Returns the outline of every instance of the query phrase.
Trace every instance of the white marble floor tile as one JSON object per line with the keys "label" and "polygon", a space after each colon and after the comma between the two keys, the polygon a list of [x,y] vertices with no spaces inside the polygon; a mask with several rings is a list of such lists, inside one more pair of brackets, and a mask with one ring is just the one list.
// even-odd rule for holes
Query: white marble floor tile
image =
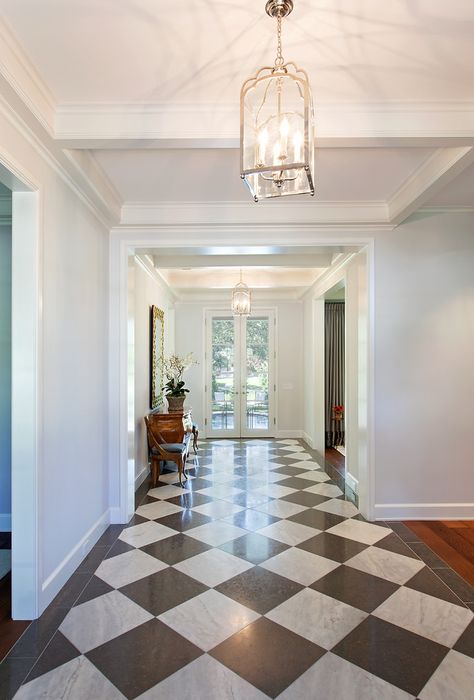
{"label": "white marble floor tile", "polygon": [[133,550],[104,560],[99,566],[94,574],[115,588],[119,588],[123,586],[167,568],[168,565],[140,550]]}
{"label": "white marble floor tile", "polygon": [[258,477],[262,479],[266,484],[277,483],[284,480],[288,478],[288,475],[284,474],[277,473],[273,471],[268,471],[261,473]]}
{"label": "white marble floor tile", "polygon": [[172,514],[179,512],[183,510],[180,506],[164,501],[156,501],[156,502],[143,505],[137,508],[136,513],[143,517],[153,520]]}
{"label": "white marble floor tile", "polygon": [[206,487],[197,491],[197,493],[213,498],[222,499],[235,496],[243,493],[242,489],[237,488],[231,485],[225,484],[217,484],[212,486]]}
{"label": "white marble floor tile", "polygon": [[192,510],[215,519],[221,519],[237,513],[243,510],[243,507],[234,504],[223,500],[219,500],[197,506],[191,509]]}
{"label": "white marble floor tile", "polygon": [[375,610],[372,614],[386,621],[449,647],[453,646],[474,617],[474,613],[469,609],[441,600],[437,598],[408,588],[402,587],[394,593]]}
{"label": "white marble floor tile", "polygon": [[335,645],[366,618],[368,614],[333,598],[311,589],[305,588],[291,598],[267,613],[266,617],[315,643],[324,648],[329,649]]}
{"label": "white marble floor tile", "polygon": [[[160,474],[159,482],[175,485],[179,483],[179,474],[177,471],[175,471]],[[189,475],[187,480],[192,480],[196,477]],[[188,467],[195,466],[193,465],[188,465]]]}
{"label": "white marble floor tile", "polygon": [[330,480],[330,477],[324,472],[320,470],[315,469],[302,473],[296,475],[296,478],[299,478],[308,480],[322,483]]}
{"label": "white marble floor tile", "polygon": [[124,529],[120,535],[119,539],[133,546],[138,548],[166,538],[175,535],[176,531],[163,525],[153,521],[143,523]]}
{"label": "white marble floor tile", "polygon": [[344,494],[343,493],[339,488],[339,487],[333,484],[322,483],[318,483],[303,490],[310,493],[317,494],[331,498],[335,498]]}
{"label": "white marble floor tile", "polygon": [[255,489],[255,492],[261,494],[277,499],[295,492],[297,489],[292,488],[278,485],[280,484],[269,484]]}
{"label": "white marble floor tile", "polygon": [[342,517],[351,518],[355,516],[359,513],[358,509],[351,502],[338,499],[332,499],[315,506],[314,505],[314,509],[342,516]]}
{"label": "white marble floor tile", "polygon": [[149,491],[148,495],[154,498],[161,499],[167,499],[189,493],[189,489],[184,488],[185,481],[183,476],[183,489],[178,486],[169,485],[161,487],[154,488]]}
{"label": "white marble floor tile", "polygon": [[391,552],[377,547],[369,547],[345,562],[346,565],[367,573],[384,578],[395,583],[401,584],[405,583],[424,567],[424,562],[400,554]]}
{"label": "white marble floor tile", "polygon": [[[262,494],[258,494],[254,492],[246,492],[245,497],[246,508],[254,508],[260,505],[268,502],[268,497]],[[221,499],[225,501],[233,502],[233,497]],[[223,519],[226,519],[230,516],[225,516],[227,517]]]}
{"label": "white marble floor tile", "polygon": [[302,446],[297,444],[293,444],[291,445],[285,445],[281,447],[281,450],[291,452],[305,452],[305,448]]}
{"label": "white marble floor tile", "polygon": [[307,471],[316,470],[320,470],[321,466],[315,460],[309,459],[311,460],[306,460],[294,462],[290,465],[296,468],[306,469]]}
{"label": "white marble floor tile", "polygon": [[216,520],[186,531],[186,535],[193,538],[215,547],[244,535],[248,532],[245,530],[225,522]]}
{"label": "white marble floor tile", "polygon": [[471,700],[474,696],[474,659],[459,653],[452,649],[447,655],[419,694],[420,700]]}
{"label": "white marble floor tile", "polygon": [[252,685],[222,664],[208,655],[205,654],[167,678],[158,685],[136,698],[136,700],[156,700],[170,698],[179,698],[179,700],[267,700],[268,696],[264,694]]}
{"label": "white marble floor tile", "polygon": [[275,517],[284,518],[288,518],[291,516],[306,510],[306,507],[301,505],[285,501],[277,500],[271,500],[255,507],[256,510],[266,513]]}
{"label": "white marble floor tile", "polygon": [[191,577],[209,586],[213,587],[245,571],[254,565],[242,559],[218,549],[213,549],[208,551],[187,559],[179,563],[174,565],[174,568]]}
{"label": "white marble floor tile", "polygon": [[286,458],[296,460],[296,461],[300,461],[311,460],[311,455],[303,451],[297,451],[299,452],[294,452],[286,454]]}
{"label": "white marble floor tile", "polygon": [[348,519],[327,530],[330,533],[366,544],[372,545],[379,541],[390,534],[391,530],[374,524],[352,519]]}
{"label": "white marble floor tile", "polygon": [[366,671],[333,654],[329,651],[278,696],[278,700],[415,700],[413,696]]}
{"label": "white marble floor tile", "polygon": [[203,476],[202,479],[210,482],[216,484],[221,484],[230,483],[234,481],[237,477],[232,469],[231,471],[227,472],[228,471],[215,472]]}
{"label": "white marble floor tile", "polygon": [[72,608],[68,613],[58,629],[80,652],[84,653],[152,619],[152,615],[118,591],[112,591],[104,595]]}
{"label": "white marble floor tile", "polygon": [[22,686],[15,696],[15,700],[83,700],[91,698],[100,698],[100,700],[125,700],[125,696],[85,657],[77,657]]}
{"label": "white marble floor tile", "polygon": [[294,546],[320,533],[318,529],[287,520],[281,520],[263,528],[258,531],[260,534],[289,545]]}
{"label": "white marble floor tile", "polygon": [[260,566],[282,576],[295,581],[305,586],[309,586],[314,582],[340,566],[339,563],[297,548],[290,548],[260,564]]}
{"label": "white marble floor tile", "polygon": [[286,445],[297,445],[299,444],[297,439],[282,439],[275,441],[279,444]]}
{"label": "white marble floor tile", "polygon": [[259,614],[214,590],[209,590],[158,616],[160,620],[203,650],[208,651],[261,616]]}

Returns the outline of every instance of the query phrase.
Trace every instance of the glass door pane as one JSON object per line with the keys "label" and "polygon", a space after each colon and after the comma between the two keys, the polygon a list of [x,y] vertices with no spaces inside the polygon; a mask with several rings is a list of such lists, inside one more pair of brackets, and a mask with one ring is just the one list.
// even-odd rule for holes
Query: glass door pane
{"label": "glass door pane", "polygon": [[228,433],[237,431],[241,428],[237,424],[239,414],[238,410],[236,387],[237,383],[235,354],[235,326],[233,317],[227,318],[212,318],[211,339],[211,433]]}
{"label": "glass door pane", "polygon": [[245,383],[243,384],[244,396],[244,408],[243,422],[246,433],[254,434],[261,431],[270,431],[270,368],[269,364],[270,354],[270,317],[248,317],[246,321],[245,365],[244,369]]}

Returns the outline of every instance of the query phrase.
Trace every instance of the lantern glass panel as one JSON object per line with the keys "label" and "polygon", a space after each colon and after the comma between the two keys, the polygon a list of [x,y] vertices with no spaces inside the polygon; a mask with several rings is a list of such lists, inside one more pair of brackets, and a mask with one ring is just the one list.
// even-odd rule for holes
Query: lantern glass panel
{"label": "lantern glass panel", "polygon": [[255,199],[305,193],[314,194],[312,175],[314,167],[313,113],[311,96],[306,74],[291,63],[277,69],[265,68],[243,85],[241,96],[241,174]]}

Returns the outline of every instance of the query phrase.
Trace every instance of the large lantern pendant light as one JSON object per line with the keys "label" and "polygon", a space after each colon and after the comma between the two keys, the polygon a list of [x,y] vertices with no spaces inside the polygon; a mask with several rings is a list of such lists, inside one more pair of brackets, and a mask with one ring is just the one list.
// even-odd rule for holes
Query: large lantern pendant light
{"label": "large lantern pendant light", "polygon": [[250,315],[251,309],[251,293],[247,285],[242,280],[242,270],[240,270],[240,281],[235,286],[232,293],[232,304],[231,304],[233,315],[246,316]]}
{"label": "large lantern pendant light", "polygon": [[241,90],[240,105],[241,175],[255,200],[299,194],[314,194],[313,174],[314,168],[314,118],[311,92],[306,72],[300,69],[292,62],[285,62],[282,52],[281,34],[283,18],[287,17],[293,9],[293,0],[268,0],[265,8],[268,15],[277,20],[277,53],[273,67],[262,67],[255,75],[244,82]]}

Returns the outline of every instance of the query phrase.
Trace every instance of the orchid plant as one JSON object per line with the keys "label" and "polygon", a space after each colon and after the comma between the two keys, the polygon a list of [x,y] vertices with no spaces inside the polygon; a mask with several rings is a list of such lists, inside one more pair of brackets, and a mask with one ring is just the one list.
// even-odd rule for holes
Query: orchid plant
{"label": "orchid plant", "polygon": [[163,388],[165,391],[166,396],[183,397],[190,391],[185,388],[185,383],[182,378],[185,371],[195,364],[198,364],[194,357],[192,352],[182,358],[176,354],[172,354],[164,359],[163,367],[166,378],[168,380]]}

